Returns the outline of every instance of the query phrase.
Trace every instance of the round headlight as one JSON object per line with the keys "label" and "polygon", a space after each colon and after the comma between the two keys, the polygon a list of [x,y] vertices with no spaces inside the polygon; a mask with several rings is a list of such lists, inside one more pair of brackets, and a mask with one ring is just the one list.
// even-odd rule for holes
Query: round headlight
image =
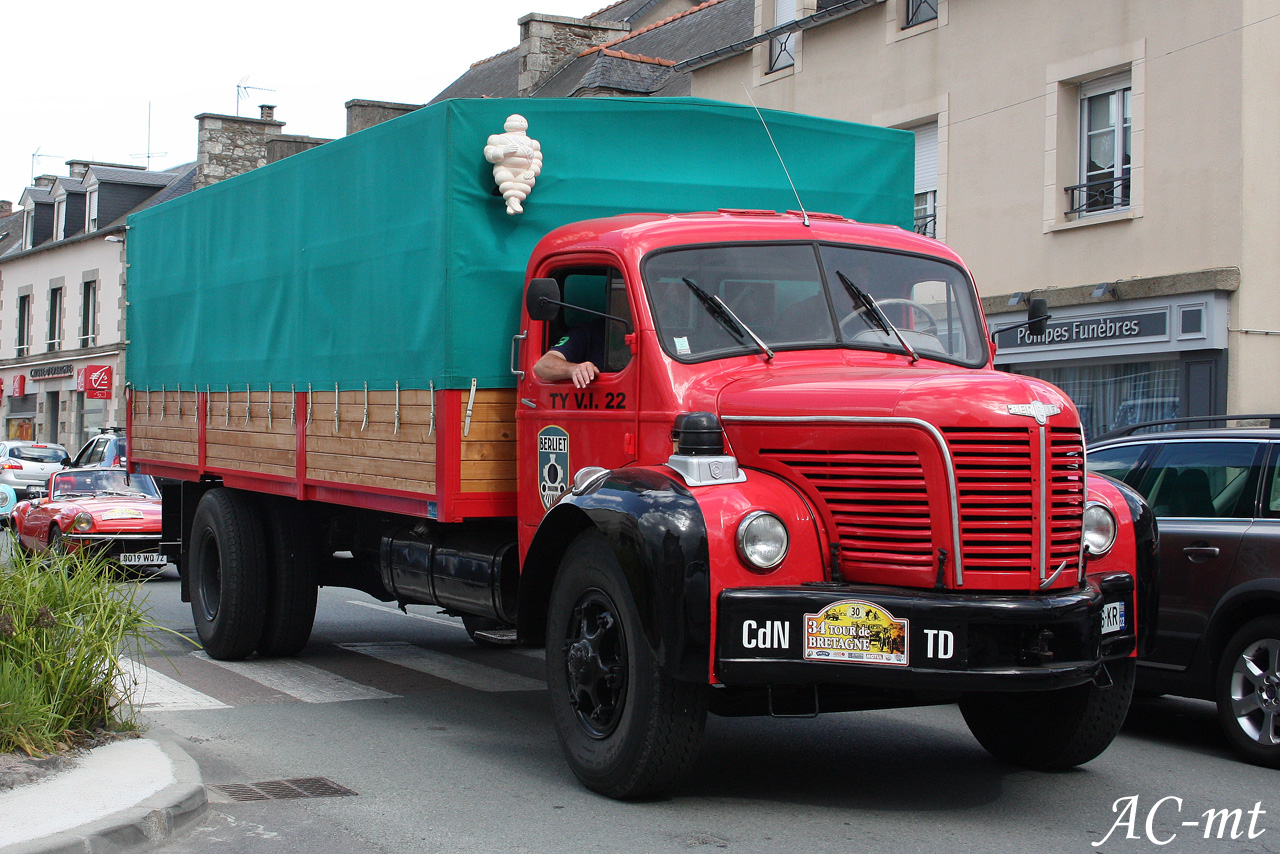
{"label": "round headlight", "polygon": [[81,512],[74,518],[72,527],[79,532],[88,532],[93,526],[93,518],[89,513]]}
{"label": "round headlight", "polygon": [[1089,554],[1097,556],[1106,554],[1111,548],[1115,541],[1117,530],[1116,518],[1107,507],[1098,503],[1088,503],[1084,511],[1083,517],[1084,545]]}
{"label": "round headlight", "polygon": [[761,570],[768,570],[777,567],[785,557],[788,549],[789,541],[786,527],[778,517],[765,511],[753,511],[745,516],[739,524],[737,534],[737,545],[740,556],[750,567]]}

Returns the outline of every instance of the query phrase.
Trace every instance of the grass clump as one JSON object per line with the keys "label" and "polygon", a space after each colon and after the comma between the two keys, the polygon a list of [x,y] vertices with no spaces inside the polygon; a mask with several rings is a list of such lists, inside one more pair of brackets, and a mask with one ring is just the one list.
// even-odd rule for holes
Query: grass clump
{"label": "grass clump", "polygon": [[137,658],[143,644],[151,642],[147,633],[158,628],[142,605],[141,584],[119,582],[119,567],[102,555],[79,553],[35,556],[19,551],[12,536],[11,558],[0,566],[0,753],[18,751],[33,755],[44,755],[77,743],[96,732],[136,730],[128,706],[133,677],[122,670],[121,655]]}

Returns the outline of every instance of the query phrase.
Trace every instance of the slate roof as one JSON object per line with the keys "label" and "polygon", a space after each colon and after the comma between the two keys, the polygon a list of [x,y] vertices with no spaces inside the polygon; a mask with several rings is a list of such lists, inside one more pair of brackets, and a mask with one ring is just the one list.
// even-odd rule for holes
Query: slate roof
{"label": "slate roof", "polygon": [[26,201],[29,201],[40,204],[53,204],[54,200],[49,188],[32,187],[25,188],[21,198],[20,203],[25,205]]}
{"label": "slate roof", "polygon": [[19,207],[9,216],[0,217],[0,256],[6,255],[22,244],[23,223],[25,210]]}
{"label": "slate roof", "polygon": [[66,193],[86,193],[82,179],[65,176],[60,176],[51,189],[51,197],[54,191],[60,186]]}
{"label": "slate roof", "polygon": [[173,179],[173,175],[168,172],[156,172],[94,165],[89,169],[100,183],[104,182],[148,186],[167,186]]}
{"label": "slate roof", "polygon": [[[196,168],[196,162],[191,162],[152,174],[170,176],[170,183],[161,191],[153,195],[136,207],[130,210],[126,216],[149,208],[192,191]],[[107,226],[123,224],[125,217],[121,217]]]}
{"label": "slate roof", "polygon": [[[697,6],[624,35],[600,46],[589,49],[556,70],[533,92],[533,97],[571,97],[585,89],[601,89],[641,95],[689,95],[690,75],[673,67],[677,63],[752,36],[755,0],[708,0]],[[451,97],[516,97],[518,88],[519,58],[516,47],[476,64],[432,99],[432,103]],[[620,20],[628,23],[642,18],[659,0],[623,0],[586,17],[604,20]]]}

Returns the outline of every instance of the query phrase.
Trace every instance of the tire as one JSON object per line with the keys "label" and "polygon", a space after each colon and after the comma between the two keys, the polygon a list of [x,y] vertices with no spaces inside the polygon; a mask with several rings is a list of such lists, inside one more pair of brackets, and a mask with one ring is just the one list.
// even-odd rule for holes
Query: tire
{"label": "tire", "polygon": [[262,638],[268,589],[263,531],[253,502],[247,495],[225,488],[214,488],[202,497],[194,515],[189,562],[189,582],[193,617],[199,638],[207,654],[216,660],[239,660],[251,654]]}
{"label": "tire", "polygon": [[258,653],[265,657],[281,657],[295,655],[305,647],[312,631],[317,604],[318,586],[316,567],[316,539],[305,515],[290,501],[280,501],[269,504],[264,525],[267,544],[267,590],[264,625],[257,647]]}
{"label": "tire", "polygon": [[656,796],[672,787],[692,768],[702,740],[707,708],[707,685],[675,681],[661,671],[644,635],[637,607],[611,548],[599,533],[587,530],[569,545],[553,587],[548,615],[546,655],[549,696],[557,734],[570,767],[581,782],[591,790],[613,798],[626,799]]}
{"label": "tire", "polygon": [[51,557],[59,557],[66,554],[66,548],[61,531],[56,525],[52,525],[50,528],[47,552]]}
{"label": "tire", "polygon": [[994,757],[1011,765],[1043,771],[1058,771],[1086,763],[1100,755],[1110,744],[1122,726],[1130,704],[1136,673],[1135,659],[1121,659],[1108,662],[1107,667],[1114,684],[1104,689],[1093,683],[1051,691],[967,694],[958,702],[964,719],[977,740]]}
{"label": "tire", "polygon": [[1238,630],[1226,646],[1216,674],[1215,691],[1219,720],[1228,741],[1235,750],[1254,764],[1280,769],[1280,616],[1265,616],[1251,621]]}

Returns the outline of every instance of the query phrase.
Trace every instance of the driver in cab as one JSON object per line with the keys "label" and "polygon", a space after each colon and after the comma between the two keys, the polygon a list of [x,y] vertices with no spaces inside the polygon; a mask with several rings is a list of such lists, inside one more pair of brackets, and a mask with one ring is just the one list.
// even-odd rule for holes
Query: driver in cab
{"label": "driver in cab", "polygon": [[601,374],[598,365],[604,363],[606,348],[605,318],[596,318],[591,321],[573,328],[544,354],[533,366],[534,373],[539,379],[549,382],[571,380],[576,388],[585,388]]}

